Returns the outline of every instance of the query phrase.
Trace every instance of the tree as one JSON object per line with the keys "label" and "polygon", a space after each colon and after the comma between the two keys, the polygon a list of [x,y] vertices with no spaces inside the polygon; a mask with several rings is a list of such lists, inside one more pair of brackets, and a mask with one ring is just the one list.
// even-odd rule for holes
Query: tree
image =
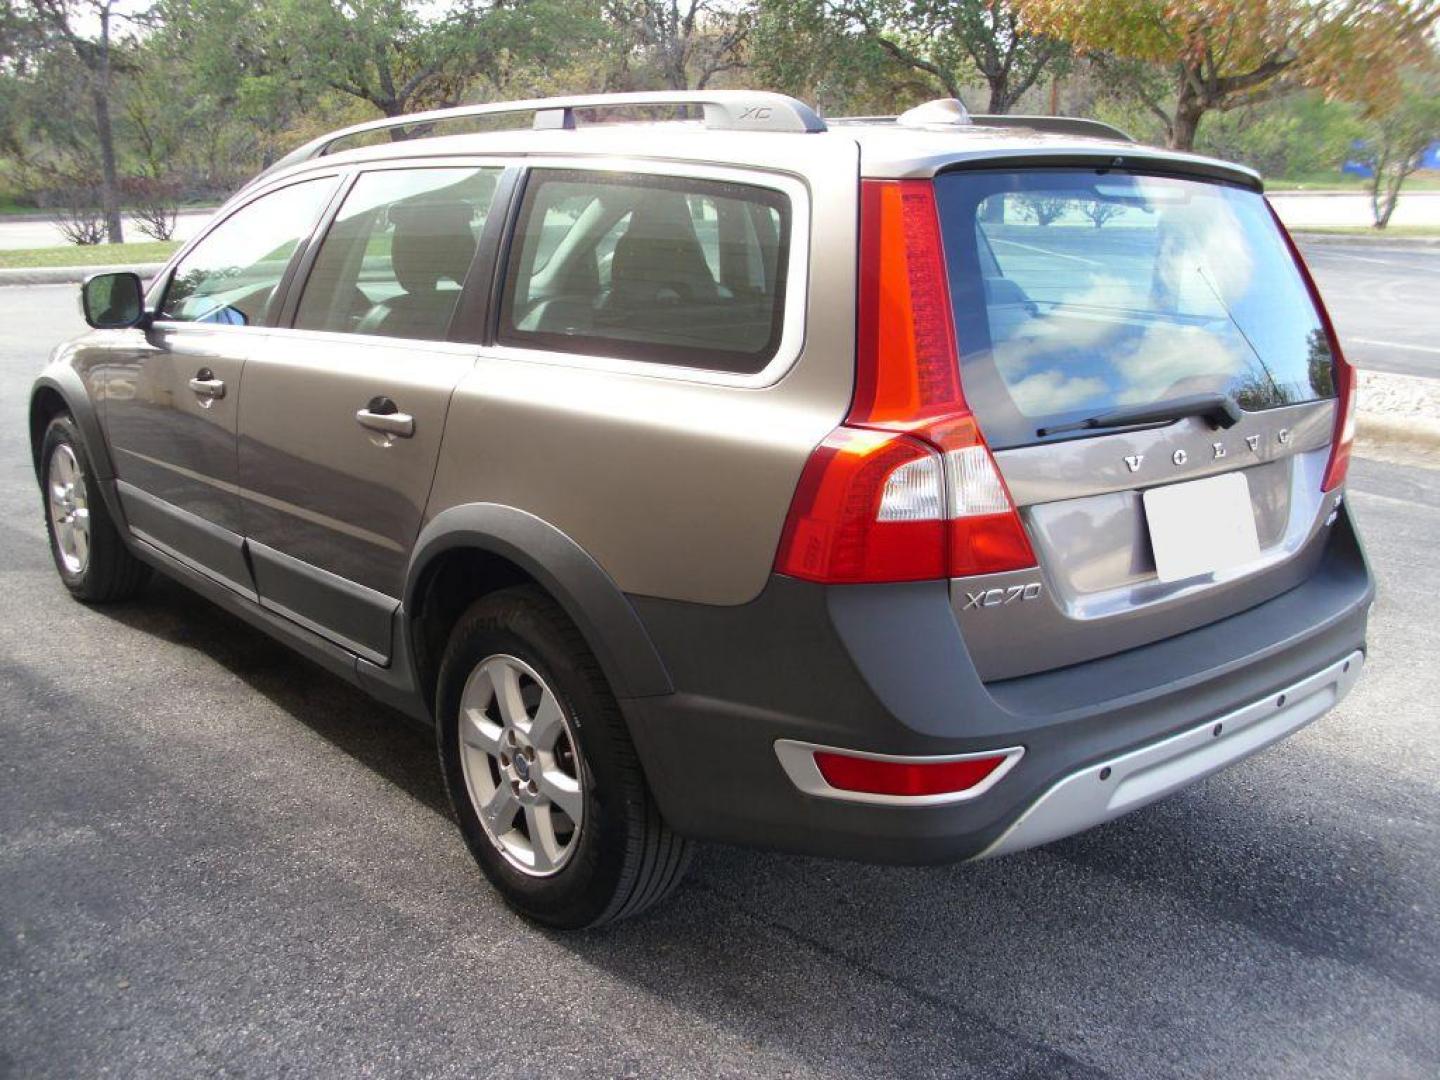
{"label": "tree", "polygon": [[976,70],[989,86],[988,113],[1007,113],[1046,71],[1059,66],[1068,54],[1068,47],[1058,39],[1035,30],[1023,16],[1019,4],[1009,0],[835,0],[828,6],[841,18],[871,38],[899,62],[933,77],[950,97],[961,97],[961,88]]}
{"label": "tree", "polygon": [[637,73],[642,81],[655,81],[667,89],[704,89],[719,75],[742,67],[755,18],[750,7],[710,0],[604,0],[604,15],[615,33],[619,48],[618,88],[633,89]]}
{"label": "tree", "polygon": [[1121,213],[1124,208],[1116,202],[1103,199],[1094,199],[1083,204],[1082,211],[1096,229],[1102,228],[1107,221]]}
{"label": "tree", "polygon": [[475,23],[473,8],[427,20],[413,0],[274,0],[260,9],[260,30],[271,64],[285,69],[295,81],[328,88],[364,101],[388,118],[428,107],[455,104],[464,80],[491,56],[483,45],[466,58],[458,47],[459,25]]}
{"label": "tree", "polygon": [[[123,228],[119,203],[119,180],[111,108],[116,72],[121,63],[115,32],[117,24],[130,18],[116,11],[117,0],[30,0],[33,22],[46,44],[65,48],[71,52],[84,72],[90,104],[93,114],[100,161],[100,192],[107,239],[111,243],[123,243]],[[93,38],[78,28],[92,20],[97,28]]]}
{"label": "tree", "polygon": [[1042,227],[1047,227],[1064,215],[1071,208],[1071,201],[1063,196],[1025,195],[1017,199],[1020,216],[1028,220],[1032,220]]}
{"label": "tree", "polygon": [[1440,13],[1433,0],[1013,0],[1032,27],[1062,37],[1093,57],[1117,79],[1138,74],[1156,64],[1170,77],[1169,103],[1145,87],[1143,78],[1131,80],[1133,89],[1163,124],[1170,147],[1191,150],[1201,121],[1208,112],[1229,110],[1301,86],[1313,86],[1335,96],[1387,100],[1396,93],[1395,74],[1399,62],[1427,51],[1426,35]]}
{"label": "tree", "polygon": [[1440,140],[1440,80],[1432,74],[1426,76],[1410,72],[1398,98],[1375,115],[1366,158],[1371,168],[1370,192],[1375,228],[1384,229],[1388,224],[1397,204],[1402,187],[1408,177],[1419,168],[1424,153],[1431,143]]}
{"label": "tree", "polygon": [[[526,0],[508,3],[473,0],[451,5],[434,5],[421,0],[273,0],[252,7],[261,72],[286,74],[293,85],[311,92],[332,90],[361,101],[386,117],[459,104],[477,76],[501,86],[512,57],[517,53],[532,61],[543,60],[586,40],[569,5],[559,0]],[[206,0],[223,6],[228,0]]]}

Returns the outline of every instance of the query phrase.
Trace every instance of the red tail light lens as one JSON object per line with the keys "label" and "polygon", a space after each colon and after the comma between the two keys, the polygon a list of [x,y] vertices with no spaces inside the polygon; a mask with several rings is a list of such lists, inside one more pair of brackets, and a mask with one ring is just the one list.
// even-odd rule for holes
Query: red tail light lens
{"label": "red tail light lens", "polygon": [[840,583],[921,580],[1033,567],[1035,559],[1014,504],[963,396],[940,224],[931,181],[864,181],[862,185],[856,390],[847,419],[814,452],[803,473],[785,525],[776,566],[778,572],[811,580]]}
{"label": "red tail light lens", "polygon": [[1355,431],[1356,379],[1355,369],[1344,356],[1327,309],[1302,254],[1272,207],[1271,215],[1287,246],[1313,302],[1332,357],[1336,403],[1336,414],[1331,453],[1322,483],[1322,490],[1328,492],[1343,484],[1347,475]]}
{"label": "red tail light lens", "polygon": [[1355,433],[1356,387],[1355,368],[1341,357],[1337,346],[1333,346],[1336,365],[1337,419],[1333,445],[1322,486],[1323,491],[1328,492],[1342,485],[1346,479]]}
{"label": "red tail light lens", "polygon": [[1007,761],[1008,755],[1000,754],[958,760],[929,762],[880,760],[826,751],[815,751],[813,760],[827,784],[841,791],[893,796],[927,796],[962,792],[980,785]]}
{"label": "red tail light lens", "polygon": [[[944,576],[945,525],[940,514],[942,494],[940,456],[918,440],[887,433],[842,427],[835,430],[812,455],[803,472],[786,522],[776,566],[779,573],[810,580],[839,583],[929,579]],[[912,514],[907,515],[893,493],[903,488],[911,489]]]}
{"label": "red tail light lens", "polygon": [[968,411],[962,394],[942,238],[931,181],[864,181],[861,188],[861,202],[856,390],[847,423],[899,430],[909,429],[930,419]]}

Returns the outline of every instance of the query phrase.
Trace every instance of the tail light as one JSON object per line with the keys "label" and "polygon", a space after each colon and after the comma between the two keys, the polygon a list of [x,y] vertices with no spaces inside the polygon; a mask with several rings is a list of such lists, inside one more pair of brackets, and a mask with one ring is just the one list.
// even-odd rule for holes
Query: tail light
{"label": "tail light", "polygon": [[1332,359],[1336,407],[1335,425],[1331,452],[1322,483],[1322,491],[1329,492],[1343,484],[1347,475],[1355,431],[1356,379],[1355,369],[1344,356],[1331,320],[1307,264],[1290,234],[1271,206],[1272,218],[1283,237],[1308,291],[1325,335]]}
{"label": "tail light", "polygon": [[931,181],[863,181],[862,185],[856,390],[847,419],[816,448],[802,474],[782,535],[776,568],[780,574],[833,583],[921,580],[1014,570],[1035,565],[1035,559],[1014,504],[963,395],[939,220]]}

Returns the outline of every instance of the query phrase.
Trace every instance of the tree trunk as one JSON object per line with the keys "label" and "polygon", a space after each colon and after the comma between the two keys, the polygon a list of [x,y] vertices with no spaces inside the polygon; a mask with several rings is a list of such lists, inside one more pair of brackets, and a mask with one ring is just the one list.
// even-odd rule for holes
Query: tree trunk
{"label": "tree trunk", "polygon": [[1176,111],[1171,129],[1169,146],[1172,150],[1191,151],[1194,147],[1194,143],[1200,121],[1204,114],[1204,109],[1197,107]]}
{"label": "tree trunk", "polygon": [[1013,103],[1009,98],[1008,72],[987,77],[990,93],[988,112],[993,115],[1005,115]]}
{"label": "tree trunk", "polygon": [[1206,110],[1206,106],[1195,89],[1189,72],[1182,72],[1174,111],[1170,124],[1169,145],[1172,150],[1192,151],[1200,122]]}
{"label": "tree trunk", "polygon": [[101,199],[106,223],[107,241],[113,244],[123,243],[123,228],[119,202],[119,187],[107,88],[108,78],[100,83],[93,92],[93,98],[102,169],[101,186]]}
{"label": "tree trunk", "polygon": [[1377,165],[1375,186],[1372,196],[1372,206],[1374,213],[1374,228],[1381,230],[1386,228],[1397,206],[1401,188],[1408,173],[1403,170],[1388,179]]}

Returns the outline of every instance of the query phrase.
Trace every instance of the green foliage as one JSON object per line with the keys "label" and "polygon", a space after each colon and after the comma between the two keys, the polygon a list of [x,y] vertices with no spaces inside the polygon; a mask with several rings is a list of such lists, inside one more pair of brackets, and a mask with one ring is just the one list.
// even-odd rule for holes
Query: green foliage
{"label": "green foliage", "polygon": [[[799,26],[801,46],[809,46],[811,65],[818,59],[828,71],[844,70],[838,60],[860,61],[856,74],[863,78],[888,68],[904,70],[945,96],[965,97],[963,88],[979,79],[989,94],[975,111],[1007,113],[1045,73],[1062,70],[1069,49],[1059,40],[1031,31],[1012,0],[809,0],[798,5],[775,2],[765,7],[773,21]],[[890,62],[881,68],[881,57]]]}
{"label": "green foliage", "polygon": [[757,83],[813,102],[824,113],[831,115],[890,114],[943,92],[932,79],[894,58],[872,36],[859,32],[822,0],[760,0],[752,61]]}
{"label": "green foliage", "polygon": [[1410,72],[1399,96],[1386,108],[1373,117],[1368,142],[1368,161],[1373,171],[1371,186],[1372,209],[1376,229],[1386,228],[1397,204],[1402,186],[1418,167],[1421,155],[1430,143],[1440,138],[1440,71]]}
{"label": "green foliage", "polygon": [[[1250,32],[1260,0],[1208,0],[1188,7],[1165,0],[1099,0],[1077,7],[1058,0],[454,0],[82,0],[0,0],[0,155],[6,192],[44,205],[71,204],[104,188],[106,200],[196,201],[220,197],[298,144],[344,124],[462,102],[648,88],[746,85],[792,93],[831,115],[891,114],[938,95],[960,93],[976,111],[1050,111],[1046,90],[1058,93],[1060,111],[1097,116],[1148,142],[1175,140],[1177,69],[1192,61],[1176,41],[1208,40],[1216,13],[1231,15],[1239,36],[1225,63],[1266,62],[1273,40]],[[1190,116],[1196,149],[1252,164],[1270,176],[1331,176],[1356,138],[1380,147],[1398,139],[1398,116],[1371,102],[1368,112],[1390,126],[1367,128],[1360,109],[1311,92],[1281,94],[1283,78],[1248,93],[1207,102],[1203,128]],[[112,11],[108,74],[95,67],[94,12]],[[1089,50],[1078,65],[1058,37],[1061,26],[1072,26]],[[91,88],[108,79],[108,115],[102,117]],[[1322,55],[1344,61],[1347,42],[1325,40]],[[1283,0],[1287,18],[1310,0]],[[1156,10],[1175,16],[1156,23]]]}
{"label": "green foliage", "polygon": [[1248,164],[1266,176],[1299,176],[1332,173],[1339,176],[1339,166],[1350,156],[1352,145],[1366,133],[1356,106],[1340,101],[1327,101],[1316,92],[1305,92],[1211,116],[1197,138],[1196,151]]}

